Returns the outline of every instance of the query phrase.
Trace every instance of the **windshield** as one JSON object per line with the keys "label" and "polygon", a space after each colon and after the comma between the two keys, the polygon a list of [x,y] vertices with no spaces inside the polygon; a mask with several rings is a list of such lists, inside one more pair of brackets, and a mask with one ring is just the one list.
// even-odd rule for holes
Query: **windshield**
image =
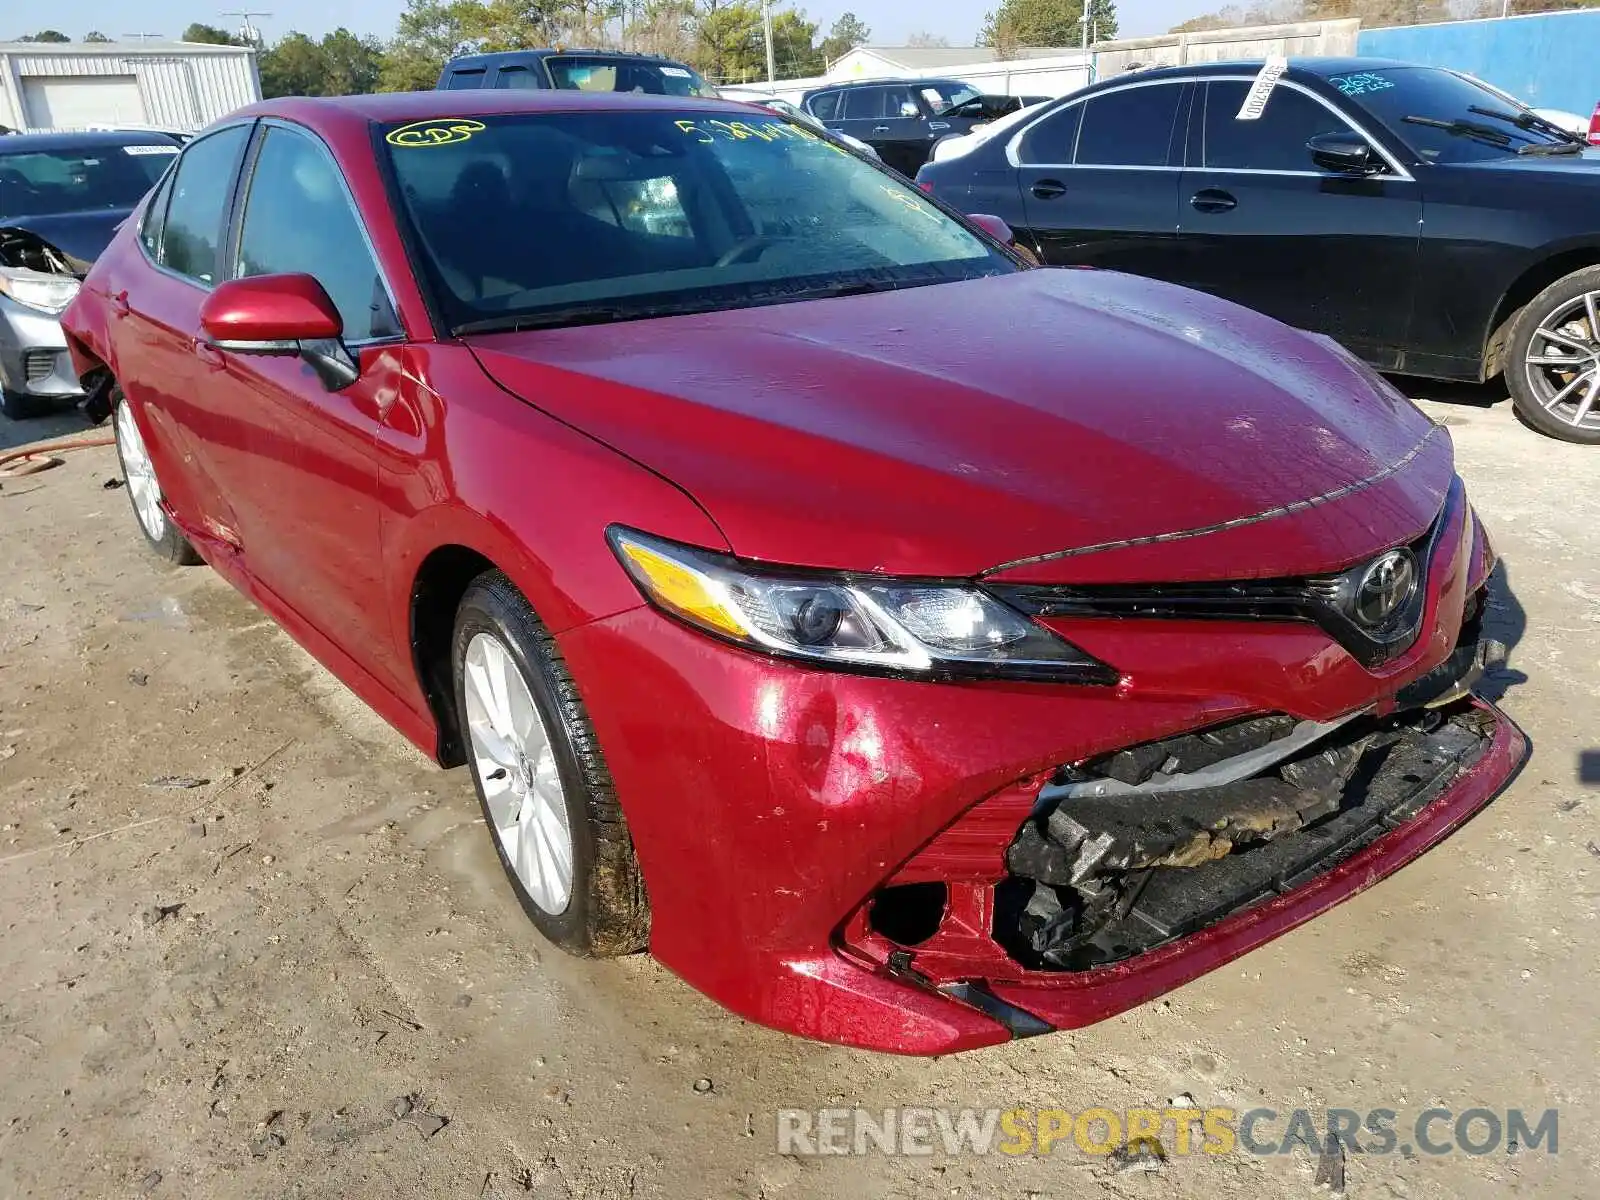
{"label": "windshield", "polygon": [[177,145],[108,145],[69,150],[0,152],[0,219],[90,211],[131,209],[155,183],[178,152]]}
{"label": "windshield", "polygon": [[919,83],[918,89],[933,112],[939,114],[979,97],[981,93],[969,85],[955,81],[942,81],[936,80]]}
{"label": "windshield", "polygon": [[773,115],[727,121],[706,110],[648,110],[503,115],[429,122],[455,131],[447,138],[416,138],[416,124],[387,131],[384,146],[439,309],[451,330],[620,319],[775,303],[797,299],[961,280],[1017,270],[1016,263],[933,206],[907,181],[876,168],[810,129]]}
{"label": "windshield", "polygon": [[1385,68],[1328,77],[1328,82],[1385,125],[1424,161],[1442,163],[1468,162],[1516,155],[1523,146],[1561,146],[1565,139],[1531,120],[1525,127],[1505,118],[1518,118],[1530,111],[1518,102],[1446,70],[1409,66]]}
{"label": "windshield", "polygon": [[557,55],[545,59],[555,88],[596,92],[634,92],[654,95],[716,97],[716,92],[704,79],[686,66],[648,61],[634,61],[605,56]]}

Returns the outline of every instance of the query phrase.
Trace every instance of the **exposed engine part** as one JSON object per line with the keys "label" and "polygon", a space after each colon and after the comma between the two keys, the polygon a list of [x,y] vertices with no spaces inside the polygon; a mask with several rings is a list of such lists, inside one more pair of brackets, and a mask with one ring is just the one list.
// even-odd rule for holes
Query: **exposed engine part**
{"label": "exposed engine part", "polygon": [[15,226],[0,227],[0,266],[54,275],[66,275],[81,279],[86,275],[91,264],[73,257],[27,229]]}
{"label": "exposed engine part", "polygon": [[[1010,953],[1030,968],[1078,970],[1117,961],[1198,929],[1228,914],[1297,887],[1416,814],[1486,750],[1493,722],[1467,702],[1448,708],[1415,708],[1387,718],[1358,717],[1255,776],[1219,786],[1100,796],[1060,795],[1025,822],[1006,854],[1011,877],[999,888],[994,934]],[[1287,718],[1262,718],[1275,724],[1240,724],[1191,736],[1202,746],[1243,745],[1242,757],[1259,752],[1259,737],[1295,723]],[[1161,743],[1164,769],[1173,757],[1170,739]],[[1218,765],[1198,751],[1186,761]],[[1153,754],[1131,756],[1148,763]]]}

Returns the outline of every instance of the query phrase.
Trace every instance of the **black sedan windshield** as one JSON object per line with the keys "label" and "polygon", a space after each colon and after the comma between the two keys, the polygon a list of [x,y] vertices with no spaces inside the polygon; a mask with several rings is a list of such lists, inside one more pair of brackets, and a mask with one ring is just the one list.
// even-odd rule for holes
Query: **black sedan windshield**
{"label": "black sedan windshield", "polygon": [[1555,131],[1542,127],[1523,105],[1451,72],[1434,68],[1406,66],[1361,71],[1328,77],[1328,83],[1380,121],[1426,161],[1441,163],[1468,162],[1528,152],[1526,146],[1538,152],[1571,144]]}
{"label": "black sedan windshield", "polygon": [[384,143],[408,222],[445,325],[456,331],[617,320],[954,281],[1016,270],[1014,262],[932,204],[909,183],[876,168],[811,129],[773,115],[729,120],[717,112],[661,110],[578,112],[431,120],[385,130]]}
{"label": "black sedan windshield", "polygon": [[610,56],[590,56],[564,54],[548,57],[546,63],[557,89],[608,92],[634,92],[654,95],[715,97],[715,91],[703,78],[687,67],[645,60],[629,61]]}
{"label": "black sedan windshield", "polygon": [[7,151],[0,147],[0,219],[132,208],[155,183],[178,152],[178,145],[110,145],[69,149]]}

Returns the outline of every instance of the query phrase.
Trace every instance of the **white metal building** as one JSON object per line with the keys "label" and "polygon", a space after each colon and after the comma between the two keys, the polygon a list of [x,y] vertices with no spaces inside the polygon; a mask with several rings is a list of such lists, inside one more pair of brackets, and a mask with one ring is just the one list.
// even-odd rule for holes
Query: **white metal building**
{"label": "white metal building", "polygon": [[184,131],[195,131],[236,109],[261,98],[254,51],[248,48],[176,42],[44,43],[0,43],[0,124],[21,131],[72,130],[98,125],[147,126]]}

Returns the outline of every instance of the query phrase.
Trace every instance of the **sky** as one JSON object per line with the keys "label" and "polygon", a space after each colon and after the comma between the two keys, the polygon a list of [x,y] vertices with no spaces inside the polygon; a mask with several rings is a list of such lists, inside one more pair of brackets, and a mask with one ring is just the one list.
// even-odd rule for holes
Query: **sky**
{"label": "sky", "polygon": [[[57,0],[47,5],[7,4],[0,11],[0,40],[8,40],[49,26],[77,39],[95,29],[116,40],[133,33],[157,33],[173,39],[191,22],[236,27],[239,18],[219,15],[225,10],[262,9],[273,14],[251,18],[269,42],[294,29],[317,37],[342,24],[357,33],[390,37],[403,0],[210,0],[139,0]],[[826,29],[841,12],[853,11],[872,29],[874,44],[902,44],[911,33],[925,32],[946,36],[953,45],[972,45],[992,0],[839,0],[798,0],[798,6]],[[1128,0],[1118,5],[1121,36],[1140,36],[1161,33],[1182,20],[1219,7],[1223,0]]]}

